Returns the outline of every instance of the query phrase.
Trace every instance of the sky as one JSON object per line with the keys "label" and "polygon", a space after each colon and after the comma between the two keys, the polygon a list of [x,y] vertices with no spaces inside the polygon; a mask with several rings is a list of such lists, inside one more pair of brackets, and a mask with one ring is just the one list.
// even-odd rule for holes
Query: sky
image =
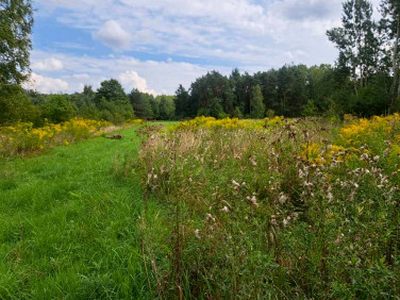
{"label": "sky", "polygon": [[[31,54],[31,80],[25,85],[42,93],[68,93],[81,92],[84,85],[92,85],[96,90],[103,80],[117,79],[128,94],[133,88],[156,95],[174,94],[180,83],[186,88],[197,78],[214,69],[227,76],[236,68],[243,72],[253,73],[292,64],[318,65],[324,63],[334,64],[338,52],[326,36],[326,30],[341,25],[342,0],[34,0],[33,50]],[[376,9],[379,0],[373,0]]]}

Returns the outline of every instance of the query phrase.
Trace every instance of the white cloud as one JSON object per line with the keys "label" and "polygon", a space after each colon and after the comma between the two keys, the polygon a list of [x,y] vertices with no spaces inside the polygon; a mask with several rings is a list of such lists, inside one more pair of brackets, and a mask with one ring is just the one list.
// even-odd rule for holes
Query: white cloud
{"label": "white cloud", "polygon": [[123,29],[117,21],[113,20],[109,20],[94,34],[94,38],[100,41],[104,44],[114,49],[114,50],[118,50],[127,49],[129,46],[131,38],[128,32]]}
{"label": "white cloud", "polygon": [[[142,61],[131,57],[122,55],[111,57],[105,57],[99,58],[61,53],[55,54],[53,53],[59,60],[68,61],[63,70],[52,74],[68,84],[67,92],[72,93],[81,90],[82,85],[92,85],[94,89],[97,89],[102,81],[115,78],[122,82],[127,93],[134,87],[147,92],[161,94],[165,91],[169,94],[173,94],[181,83],[185,88],[189,88],[191,83],[197,78],[207,73],[208,71],[217,70],[226,75],[232,71],[232,67],[202,66],[188,63],[169,60],[159,62],[150,60],[146,61]],[[31,56],[33,62],[42,60],[44,57],[48,57],[49,53],[35,50]],[[64,91],[63,87],[58,91]],[[38,72],[33,68],[33,72]]]}
{"label": "white cloud", "polygon": [[71,5],[68,0],[37,0],[42,7],[57,7],[68,9],[58,16],[58,21],[72,27],[86,30],[92,33],[94,38],[115,50],[132,50],[172,56],[175,61],[177,56],[211,60],[220,60],[238,67],[247,65],[272,66],[287,63],[284,53],[298,49],[309,53],[294,63],[316,64],[333,62],[337,54],[333,46],[325,42],[327,39],[325,35],[326,30],[340,24],[341,0],[190,0],[122,0],[118,1],[108,0],[99,1],[91,0],[81,0],[79,4]]}
{"label": "white cloud", "polygon": [[75,78],[81,80],[86,80],[90,79],[90,75],[89,75],[85,73],[83,74],[77,74],[71,75]]}
{"label": "white cloud", "polygon": [[27,88],[36,90],[42,93],[51,93],[66,92],[68,88],[68,82],[62,80],[58,78],[55,78],[45,77],[41,75],[32,72],[30,78],[26,84],[25,82],[25,87]]}
{"label": "white cloud", "polygon": [[[95,89],[103,79],[116,78],[122,81],[128,93],[133,86],[145,91],[152,91],[173,93],[180,83],[187,88],[194,79],[214,69],[226,75],[235,67],[252,72],[282,67],[285,63],[303,63],[309,65],[324,63],[333,63],[337,56],[337,51],[325,35],[326,30],[339,25],[342,12],[342,0],[155,0],[36,0],[37,10],[48,12],[48,16],[54,17],[63,25],[90,33],[94,38],[115,50],[114,56],[99,57],[35,51],[33,57],[33,71],[39,72],[45,69],[43,61],[51,57],[64,62],[64,67],[51,73],[68,83],[68,91],[73,92],[79,90],[82,84],[91,84]],[[167,61],[144,61],[126,55],[132,50],[149,54],[153,57],[162,57]],[[66,40],[63,46],[75,49],[86,47]],[[381,0],[373,0],[375,7]],[[182,63],[182,59],[193,63]],[[58,12],[52,15],[51,10]]]}
{"label": "white cloud", "polygon": [[158,94],[153,90],[149,90],[147,86],[147,82],[145,78],[140,77],[138,73],[134,71],[126,71],[119,76],[119,79],[124,88],[129,91],[135,88],[136,88],[140,91],[145,93],[149,93],[154,95]]}
{"label": "white cloud", "polygon": [[63,69],[63,62],[60,60],[59,60],[52,57],[51,58],[47,58],[40,61],[38,61],[35,63],[34,63],[32,67],[36,70],[41,71],[54,71]]}

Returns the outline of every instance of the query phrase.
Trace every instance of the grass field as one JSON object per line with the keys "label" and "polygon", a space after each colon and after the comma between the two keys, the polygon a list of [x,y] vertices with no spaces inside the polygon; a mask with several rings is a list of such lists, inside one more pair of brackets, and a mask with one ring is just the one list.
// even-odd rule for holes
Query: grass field
{"label": "grass field", "polygon": [[136,229],[139,215],[142,214],[143,204],[140,187],[135,176],[122,177],[115,173],[113,166],[122,162],[126,156],[136,157],[140,141],[133,128],[118,132],[125,136],[120,140],[111,140],[100,137],[70,145],[54,148],[41,155],[0,162],[0,299],[88,299],[111,298],[151,298],[143,266],[140,238]]}

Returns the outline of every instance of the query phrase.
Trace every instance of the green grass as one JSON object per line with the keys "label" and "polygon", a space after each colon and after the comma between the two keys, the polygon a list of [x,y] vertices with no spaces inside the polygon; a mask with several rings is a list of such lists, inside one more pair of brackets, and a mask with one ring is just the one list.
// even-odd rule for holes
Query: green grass
{"label": "green grass", "polygon": [[0,299],[47,299],[152,298],[143,267],[140,237],[137,230],[138,218],[143,213],[143,204],[141,187],[135,175],[127,176],[116,176],[114,165],[124,161],[127,155],[133,157],[137,156],[140,140],[133,129],[126,129],[119,132],[125,136],[122,140],[111,140],[100,137],[68,146],[57,147],[42,155],[8,161],[0,160]]}

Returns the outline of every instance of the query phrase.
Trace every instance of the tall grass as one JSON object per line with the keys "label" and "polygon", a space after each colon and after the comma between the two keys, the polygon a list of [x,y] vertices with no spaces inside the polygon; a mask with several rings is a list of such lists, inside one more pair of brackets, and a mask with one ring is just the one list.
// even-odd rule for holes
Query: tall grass
{"label": "tall grass", "polygon": [[[149,281],[160,298],[214,299],[301,298],[398,298],[400,294],[400,225],[399,203],[400,163],[400,116],[393,116],[369,120],[347,119],[347,123],[341,126],[315,119],[281,120],[279,126],[258,126],[233,125],[240,121],[224,120],[232,126],[215,126],[198,121],[172,127],[172,131],[154,134],[142,145],[139,164],[134,167],[142,176],[145,189],[145,199],[148,209],[142,220],[143,252],[151,258],[146,263]],[[162,207],[160,212],[154,213],[154,203]]]}

